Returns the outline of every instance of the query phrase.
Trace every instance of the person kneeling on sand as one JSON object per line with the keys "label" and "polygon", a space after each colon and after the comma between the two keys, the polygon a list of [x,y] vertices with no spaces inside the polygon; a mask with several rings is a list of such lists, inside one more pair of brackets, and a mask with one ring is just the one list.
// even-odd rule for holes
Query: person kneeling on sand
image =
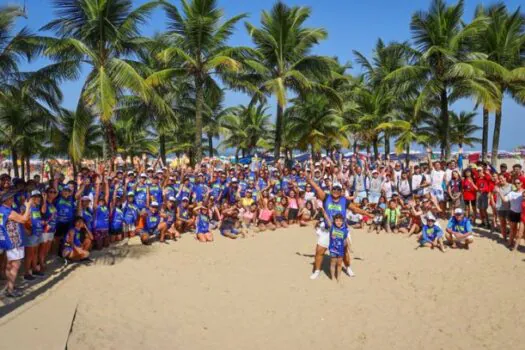
{"label": "person kneeling on sand", "polygon": [[142,215],[145,216],[144,225],[143,229],[140,236],[141,238],[141,242],[146,245],[150,245],[156,238],[160,233],[158,227],[160,223],[159,203],[155,201],[150,205],[148,210],[144,211]]}
{"label": "person kneeling on sand", "polygon": [[420,242],[420,247],[428,247],[432,249],[437,248],[443,252],[444,252],[443,239],[443,232],[439,226],[435,225],[436,219],[430,212],[426,217],[427,221],[427,224],[423,226]]}
{"label": "person kneeling on sand", "polygon": [[76,261],[83,260],[89,258],[91,246],[94,238],[92,234],[87,227],[83,218],[81,217],[76,217],[73,223],[73,227],[69,230],[65,238],[64,248],[62,254],[64,258],[69,260]]}
{"label": "person kneeling on sand", "polygon": [[447,227],[445,236],[452,248],[456,248],[458,243],[463,244],[466,249],[469,249],[469,245],[473,243],[474,240],[472,225],[469,219],[465,217],[463,210],[461,208],[457,208],[454,212],[454,216],[450,218]]}

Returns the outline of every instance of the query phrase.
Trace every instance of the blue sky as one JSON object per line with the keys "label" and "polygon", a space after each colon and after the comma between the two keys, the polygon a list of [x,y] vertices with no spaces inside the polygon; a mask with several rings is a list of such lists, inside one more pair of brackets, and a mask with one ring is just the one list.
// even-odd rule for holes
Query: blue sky
{"label": "blue sky", "polygon": [[[312,18],[306,23],[310,26],[321,26],[328,30],[328,38],[315,48],[314,53],[339,57],[342,62],[353,61],[352,50],[358,50],[369,57],[377,39],[381,38],[385,41],[401,41],[410,39],[409,25],[411,16],[415,11],[426,10],[431,0],[286,0],[286,4],[312,7]],[[525,143],[523,136],[523,127],[517,127],[525,122],[525,109],[507,97],[504,101],[502,133],[500,141],[500,149],[510,150],[516,146]],[[247,21],[258,24],[261,10],[271,8],[275,0],[219,0],[219,5],[223,7],[227,17],[245,12],[249,15]],[[52,0],[27,0],[28,14],[29,18],[18,20],[19,27],[26,25],[35,30],[50,21],[53,17]],[[72,108],[77,104],[81,82],[68,82],[63,85],[65,107]],[[165,18],[162,10],[157,10],[148,25],[144,27],[144,35],[150,35],[165,30]],[[231,45],[251,45],[250,39],[241,23],[231,40]],[[246,102],[248,98],[244,95],[235,93],[227,93],[226,105],[234,105]],[[482,1],[474,0],[465,0],[465,20],[472,19],[475,7]],[[475,107],[468,101],[460,101],[452,107],[457,110],[471,110]],[[513,11],[524,2],[518,0],[506,0],[507,7]],[[2,4],[22,4],[24,0],[2,0]],[[40,66],[46,62],[40,59],[29,66],[32,68]],[[489,147],[491,147],[493,114],[491,116],[491,131],[489,137]],[[477,122],[481,127],[481,111],[478,110]],[[147,1],[145,0],[133,0],[137,6]],[[179,4],[179,0],[172,0],[174,4]],[[483,1],[486,6],[493,2]]]}

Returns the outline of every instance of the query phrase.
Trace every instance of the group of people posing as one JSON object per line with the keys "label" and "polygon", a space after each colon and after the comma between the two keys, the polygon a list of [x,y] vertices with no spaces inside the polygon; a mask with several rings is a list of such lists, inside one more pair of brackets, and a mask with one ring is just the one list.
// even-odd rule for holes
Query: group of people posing
{"label": "group of people posing", "polygon": [[[169,166],[157,161],[149,167],[144,159],[110,172],[110,165],[100,164],[96,169],[82,168],[76,178],[66,179],[64,173],[49,171],[42,182],[39,175],[26,182],[6,174],[0,175],[0,273],[7,280],[5,295],[15,298],[23,294],[14,285],[22,262],[26,281],[45,276],[48,257],[55,253],[67,260],[89,262],[90,251],[103,249],[113,243],[136,236],[146,245],[179,239],[184,234],[192,234],[198,242],[207,243],[214,241],[214,230],[230,240],[261,232],[295,225],[315,227],[318,237],[312,279],[319,277],[323,257],[328,250],[331,257],[331,275],[339,281],[343,270],[352,277],[350,227],[368,226],[369,231],[415,234],[421,246],[440,249],[461,247],[468,248],[474,241],[473,225],[497,229],[513,250],[518,245],[525,226],[525,205],[523,201],[525,178],[520,165],[515,165],[510,172],[503,163],[498,172],[482,162],[462,170],[455,159],[449,162],[433,161],[404,168],[402,164],[388,161],[371,161],[369,157],[346,157],[337,156],[286,165],[282,160],[272,165],[256,159],[246,166],[206,158],[194,168],[184,164]],[[448,220],[446,227],[440,227],[439,218]]]}

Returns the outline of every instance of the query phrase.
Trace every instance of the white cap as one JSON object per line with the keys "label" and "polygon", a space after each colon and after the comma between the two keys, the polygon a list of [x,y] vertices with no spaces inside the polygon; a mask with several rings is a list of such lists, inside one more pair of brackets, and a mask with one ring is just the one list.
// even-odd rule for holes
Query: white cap
{"label": "white cap", "polygon": [[31,193],[31,197],[36,196],[40,196],[41,194],[42,193],[38,190],[33,190]]}
{"label": "white cap", "polygon": [[342,185],[340,183],[336,183],[334,184],[333,184],[332,188],[335,188],[333,189],[337,188],[342,189]]}
{"label": "white cap", "polygon": [[456,208],[454,211],[454,215],[463,215],[463,210],[460,208]]}
{"label": "white cap", "polygon": [[154,201],[149,205],[153,207],[158,207],[159,205],[159,203],[155,201]]}
{"label": "white cap", "polygon": [[147,178],[148,177],[146,173],[142,173],[141,172],[140,177],[145,178]]}
{"label": "white cap", "polygon": [[163,174],[163,172],[160,168],[159,171],[158,169],[156,173],[159,174]]}
{"label": "white cap", "polygon": [[315,165],[316,167],[321,165],[321,163],[319,162],[315,162]]}
{"label": "white cap", "polygon": [[88,196],[83,196],[82,198],[81,196],[81,201],[91,201],[91,198]]}
{"label": "white cap", "polygon": [[182,201],[189,201],[189,198],[185,196],[185,197],[182,198]]}
{"label": "white cap", "polygon": [[129,176],[134,175],[134,172],[132,171],[128,171],[127,175]]}
{"label": "white cap", "polygon": [[153,171],[155,170],[151,167],[149,167],[149,169],[148,167],[146,171]]}
{"label": "white cap", "polygon": [[238,181],[238,180],[235,176],[234,179],[233,177],[231,181],[233,184],[233,182],[237,183]]}
{"label": "white cap", "polygon": [[372,174],[377,173],[379,173],[378,170],[374,169],[372,172]]}
{"label": "white cap", "polygon": [[426,216],[426,219],[429,220],[436,221],[436,219],[432,213],[428,213]]}
{"label": "white cap", "polygon": [[172,196],[171,195],[168,199],[168,201],[175,202],[176,202],[176,198]]}

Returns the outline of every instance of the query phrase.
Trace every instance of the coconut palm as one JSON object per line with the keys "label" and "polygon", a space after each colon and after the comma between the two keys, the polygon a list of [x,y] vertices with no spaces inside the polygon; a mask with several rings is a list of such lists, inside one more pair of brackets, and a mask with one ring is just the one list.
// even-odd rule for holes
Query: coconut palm
{"label": "coconut palm", "polygon": [[145,23],[152,10],[158,5],[160,1],[150,1],[133,10],[132,0],[53,0],[57,17],[41,29],[53,31],[59,38],[48,38],[46,54],[56,61],[55,67],[66,77],[77,77],[82,64],[88,65],[88,75],[83,83],[78,109],[87,108],[99,118],[104,128],[109,155],[112,156],[117,146],[114,127],[111,122],[118,99],[126,92],[130,91],[165,113],[170,113],[169,106],[165,105],[162,99],[155,98],[155,93],[145,81],[137,69],[140,64],[130,58],[133,53],[148,43],[147,39],[140,37],[139,27]]}
{"label": "coconut palm", "polygon": [[472,136],[478,132],[482,129],[476,125],[474,120],[477,114],[474,112],[469,112],[461,111],[459,114],[453,111],[449,111],[451,119],[450,121],[451,129],[450,142],[453,144],[457,144],[460,148],[465,145],[469,146],[473,146],[481,141],[478,137]]}
{"label": "coconut palm", "polygon": [[339,97],[332,89],[321,84],[317,81],[326,79],[331,73],[331,60],[326,57],[311,55],[310,50],[328,35],[324,28],[312,28],[303,26],[312,13],[309,7],[290,7],[279,1],[273,7],[271,11],[263,11],[261,17],[261,27],[258,28],[247,22],[246,27],[261,57],[258,61],[250,60],[245,61],[252,73],[239,81],[239,85],[255,94],[255,98],[264,100],[265,96],[275,95],[277,101],[274,154],[275,158],[279,157],[282,140],[284,111],[288,100],[288,91],[301,94],[314,91],[327,93],[333,99],[340,103]]}
{"label": "coconut palm", "polygon": [[230,114],[227,114],[222,117],[221,125],[223,129],[224,139],[221,147],[232,148],[236,149],[236,157],[238,158],[239,152],[242,152],[242,157],[260,148],[265,148],[269,145],[267,139],[269,138],[271,129],[270,116],[267,111],[268,107],[262,104],[256,107],[251,105],[247,106],[239,106],[232,110]]}
{"label": "coconut palm", "polygon": [[316,94],[308,94],[303,97],[297,98],[290,101],[294,104],[286,110],[289,123],[288,127],[291,133],[296,135],[296,148],[303,150],[310,150],[313,159],[316,153],[336,144],[344,146],[348,146],[348,140],[346,137],[346,130],[340,112],[332,107],[329,100],[322,95]]}
{"label": "coconut palm", "polygon": [[417,12],[412,16],[411,25],[412,36],[417,50],[417,62],[413,65],[409,65],[396,70],[388,75],[387,79],[400,82],[417,81],[420,85],[420,93],[416,103],[416,110],[433,103],[439,111],[444,124],[443,132],[440,143],[445,152],[443,156],[448,157],[450,152],[449,104],[458,99],[471,96],[478,102],[494,108],[499,94],[498,87],[485,77],[485,70],[487,62],[486,55],[470,50],[469,40],[480,35],[487,26],[487,19],[483,17],[477,17],[470,23],[464,26],[461,18],[464,11],[464,1],[460,0],[454,5],[447,6],[444,0],[433,0],[428,12]]}
{"label": "coconut palm", "polygon": [[238,72],[241,67],[242,58],[252,50],[244,47],[231,47],[226,44],[233,32],[236,23],[245,17],[244,13],[225,20],[223,10],[217,7],[217,0],[182,0],[182,12],[174,5],[164,2],[164,7],[168,17],[168,30],[166,37],[170,46],[158,55],[168,64],[173,60],[177,60],[169,68],[161,71],[154,77],[159,81],[177,75],[184,74],[193,80],[195,92],[195,116],[194,161],[200,161],[202,154],[202,139],[203,125],[204,93],[205,89],[220,91],[216,78]]}
{"label": "coconut palm", "polygon": [[[525,103],[525,94],[520,95],[520,91],[525,91],[525,70],[523,66],[525,59],[525,19],[518,9],[511,14],[504,3],[499,3],[486,8],[480,5],[476,11],[476,15],[489,17],[490,21],[482,36],[478,37],[474,45],[478,50],[486,54],[489,60],[494,63],[490,65],[487,77],[497,85],[501,92],[495,113],[495,118],[492,148],[492,160],[493,166],[497,162],[502,116],[503,93],[508,93],[520,103]],[[482,151],[484,159],[488,148],[488,127],[489,109],[483,107],[483,128]]]}

